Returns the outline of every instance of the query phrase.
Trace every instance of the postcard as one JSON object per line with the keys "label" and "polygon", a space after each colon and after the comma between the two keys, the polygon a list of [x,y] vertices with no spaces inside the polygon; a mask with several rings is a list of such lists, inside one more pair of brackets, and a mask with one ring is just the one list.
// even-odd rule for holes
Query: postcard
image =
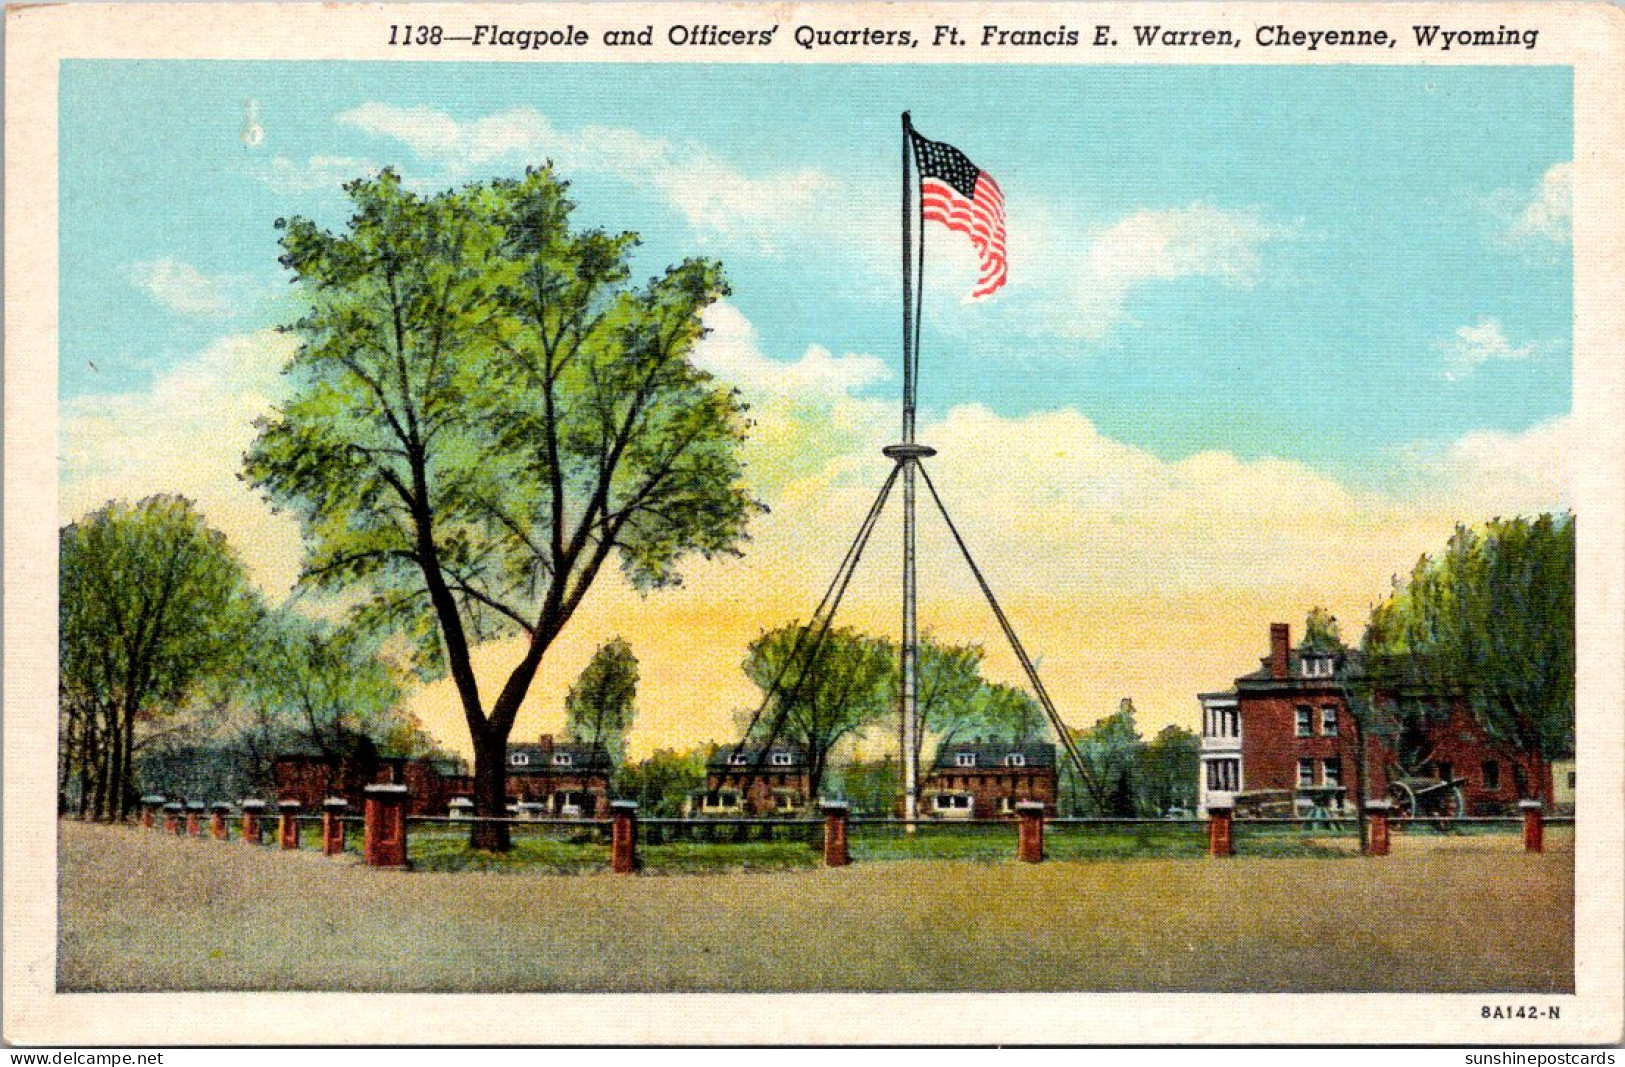
{"label": "postcard", "polygon": [[4,1036],[12,1044],[1607,1044],[1622,1040],[1621,772],[1625,765],[1625,311],[1625,14],[1594,4],[838,3],[12,5],[6,38]]}

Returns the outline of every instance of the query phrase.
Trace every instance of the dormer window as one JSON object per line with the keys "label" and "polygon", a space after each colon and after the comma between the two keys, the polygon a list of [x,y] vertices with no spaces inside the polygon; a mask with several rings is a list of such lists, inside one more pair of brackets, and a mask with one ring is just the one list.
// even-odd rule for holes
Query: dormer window
{"label": "dormer window", "polygon": [[555,752],[552,757],[552,764],[555,766],[571,766],[573,762],[572,754],[567,752]]}
{"label": "dormer window", "polygon": [[515,766],[528,766],[530,761],[528,753],[522,752],[515,752],[510,754],[510,765]]}
{"label": "dormer window", "polygon": [[1304,655],[1301,660],[1301,672],[1306,677],[1332,677],[1334,673],[1334,661],[1332,657],[1323,655]]}
{"label": "dormer window", "polygon": [[772,752],[771,761],[772,765],[778,767],[787,767],[793,765],[793,757],[790,752]]}
{"label": "dormer window", "polygon": [[1010,767],[1024,767],[1026,764],[1025,755],[1021,753],[1010,753],[1005,758],[1005,766]]}
{"label": "dormer window", "polygon": [[971,768],[976,766],[976,754],[972,752],[960,752],[955,754],[955,766],[963,768]]}
{"label": "dormer window", "polygon": [[744,753],[736,753],[731,755],[728,761],[730,765],[737,766],[748,766],[749,762],[749,756]]}

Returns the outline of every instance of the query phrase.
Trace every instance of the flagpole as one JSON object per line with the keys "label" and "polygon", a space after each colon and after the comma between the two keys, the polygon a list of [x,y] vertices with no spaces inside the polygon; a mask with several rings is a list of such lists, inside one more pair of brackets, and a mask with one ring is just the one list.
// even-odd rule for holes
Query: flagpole
{"label": "flagpole", "polygon": [[918,663],[916,549],[916,472],[918,460],[934,451],[915,442],[916,354],[918,343],[913,284],[923,284],[923,278],[912,279],[913,199],[911,164],[914,145],[910,114],[902,113],[902,196],[901,200],[903,327],[903,404],[902,421],[903,443],[883,450],[901,469],[904,491],[902,640],[900,653],[901,695],[901,761],[904,772],[904,817],[908,821],[907,832],[912,833],[919,814],[918,721]]}

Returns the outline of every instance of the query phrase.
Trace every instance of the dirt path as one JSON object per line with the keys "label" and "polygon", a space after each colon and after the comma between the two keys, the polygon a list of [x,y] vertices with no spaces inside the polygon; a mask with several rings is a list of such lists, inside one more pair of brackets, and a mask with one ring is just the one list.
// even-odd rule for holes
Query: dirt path
{"label": "dirt path", "polygon": [[1569,991],[1573,985],[1573,853],[1566,840],[1544,856],[1525,856],[1511,836],[1439,843],[1404,841],[1385,859],[1134,860],[1037,865],[924,862],[871,863],[837,870],[661,877],[435,874],[374,871],[351,862],[122,828],[66,823],[62,835],[58,986],[65,991],[120,990],[636,991],[983,990],[1216,991]]}

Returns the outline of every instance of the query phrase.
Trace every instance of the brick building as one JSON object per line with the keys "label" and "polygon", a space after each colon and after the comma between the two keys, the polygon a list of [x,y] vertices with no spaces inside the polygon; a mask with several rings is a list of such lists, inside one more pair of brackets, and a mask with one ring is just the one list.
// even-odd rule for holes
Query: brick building
{"label": "brick building", "polygon": [[274,759],[273,772],[277,799],[295,799],[308,811],[319,810],[323,800],[333,795],[346,799],[355,813],[362,811],[365,785],[379,783],[395,783],[408,785],[408,815],[444,815],[451,797],[470,792],[473,784],[461,759],[434,760],[389,756],[371,757],[330,757],[307,753],[281,754]]}
{"label": "brick building", "polygon": [[[1238,678],[1232,691],[1199,694],[1203,717],[1198,803],[1203,810],[1214,795],[1253,799],[1276,795],[1299,809],[1312,805],[1350,811],[1359,798],[1388,798],[1398,792],[1400,778],[1460,779],[1466,814],[1509,813],[1523,797],[1538,797],[1552,804],[1551,771],[1538,756],[1497,745],[1484,733],[1462,697],[1440,697],[1426,723],[1402,739],[1397,730],[1375,722],[1365,732],[1364,757],[1344,692],[1344,676],[1354,649],[1291,648],[1289,625],[1277,622],[1270,627],[1269,651],[1258,670]],[[1398,750],[1410,753],[1409,766],[1402,768]],[[1362,767],[1370,780],[1361,782]]]}
{"label": "brick building", "polygon": [[614,768],[608,752],[602,747],[555,741],[551,735],[543,734],[535,744],[509,744],[507,751],[507,795],[516,804],[543,804],[547,814],[558,816],[603,817],[609,813],[610,783]]}
{"label": "brick building", "polygon": [[[316,810],[327,796],[343,796],[355,811],[361,810],[365,784],[392,783],[408,785],[408,815],[446,816],[455,799],[472,797],[474,780],[463,760],[408,759],[403,757],[345,758],[305,754],[285,754],[275,758],[274,775],[278,799],[297,799],[306,810]],[[593,818],[607,815],[613,764],[601,746],[595,753],[587,746],[555,741],[551,735],[542,735],[535,744],[509,744],[506,789],[512,812],[521,804],[541,806],[537,814]]]}
{"label": "brick building", "polygon": [[934,762],[922,780],[922,804],[924,813],[931,818],[983,818],[1016,817],[1015,804],[1025,801],[1042,802],[1047,816],[1055,816],[1058,787],[1056,747],[1046,742],[1009,743],[976,741],[952,742],[939,746]]}
{"label": "brick building", "polygon": [[805,749],[792,743],[778,743],[766,752],[760,744],[750,744],[736,750],[736,746],[718,746],[707,760],[706,790],[690,797],[686,812],[693,815],[798,816],[806,813],[810,798],[810,770]]}

